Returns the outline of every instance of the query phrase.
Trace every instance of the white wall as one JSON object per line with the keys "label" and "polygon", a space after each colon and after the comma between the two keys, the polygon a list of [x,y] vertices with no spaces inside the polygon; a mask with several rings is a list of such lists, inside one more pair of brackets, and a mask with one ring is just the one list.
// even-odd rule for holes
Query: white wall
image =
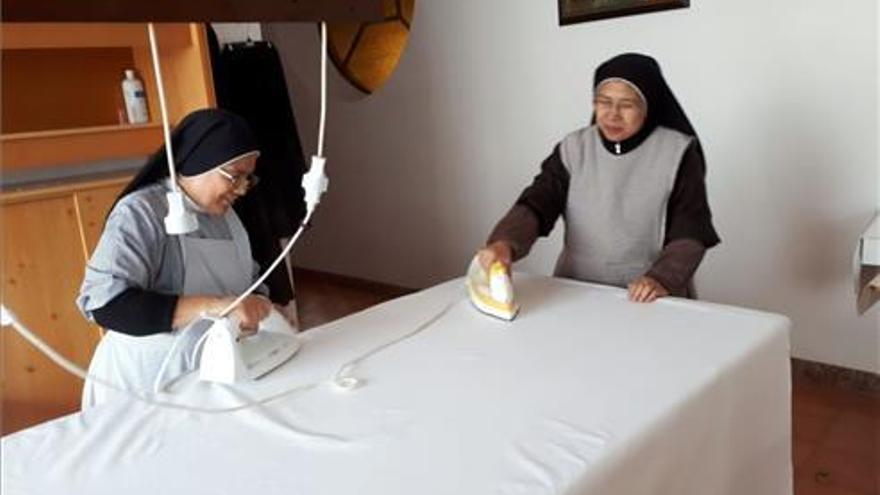
{"label": "white wall", "polygon": [[263,37],[260,23],[211,23],[220,44],[229,43],[244,42],[249,39],[252,41],[261,41]]}
{"label": "white wall", "polygon": [[[375,94],[366,98],[343,82],[332,68],[327,143],[330,189],[296,257],[300,265],[417,288],[462,274],[471,255],[532,176],[558,139],[588,121],[592,71],[598,63],[622,51],[642,51],[658,58],[671,85],[701,135],[708,159],[708,193],[723,244],[709,253],[696,279],[703,299],[787,313],[794,320],[793,353],[798,357],[880,372],[880,307],[861,317],[856,317],[850,265],[855,240],[873,213],[880,191],[878,168],[878,18],[876,0],[851,0],[844,9],[824,0],[779,0],[699,1],[687,9],[558,27],[556,1],[465,0],[417,1],[412,37],[395,76]],[[318,93],[318,41],[314,25],[271,25],[268,35],[281,50],[306,149],[315,149]],[[560,246],[560,227],[548,241],[544,240],[518,269],[548,273]]]}

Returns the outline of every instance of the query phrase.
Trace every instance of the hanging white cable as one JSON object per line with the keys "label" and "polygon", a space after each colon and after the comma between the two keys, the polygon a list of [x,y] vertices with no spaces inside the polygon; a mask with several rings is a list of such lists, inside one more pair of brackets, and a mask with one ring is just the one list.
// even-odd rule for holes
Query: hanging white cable
{"label": "hanging white cable", "polygon": [[326,84],[327,58],[327,30],[326,23],[321,23],[321,101],[317,155],[312,157],[311,165],[308,172],[303,176],[302,185],[305,191],[306,215],[297,231],[279,255],[270,266],[254,283],[219,314],[220,317],[225,317],[246,298],[253,293],[288,255],[293,246],[307,225],[320,199],[321,194],[326,191],[328,182],[324,170],[325,160],[323,156],[324,137],[326,120],[327,92]]}
{"label": "hanging white cable", "polygon": [[327,28],[326,23],[322,22],[321,27],[321,48],[322,52],[321,63],[321,102],[318,141],[317,156],[323,157],[324,145],[324,139],[326,115],[326,109],[327,87],[326,81],[327,71]]}
{"label": "hanging white cable", "polygon": [[186,209],[183,194],[180,190],[176,178],[175,163],[171,138],[170,123],[168,118],[166,101],[155,32],[153,23],[148,23],[147,27],[153,67],[157,85],[162,121],[165,150],[170,179],[171,191],[166,196],[168,203],[168,213],[164,220],[166,232],[173,235],[180,235],[195,231],[198,227],[198,222],[194,214]]}
{"label": "hanging white cable", "polygon": [[164,87],[159,58],[157,42],[153,23],[148,23],[148,33],[154,71],[158,92],[161,114],[166,156],[171,182],[172,191],[178,192],[179,188],[176,182],[176,173],[171,138]]}
{"label": "hanging white cable", "polygon": [[311,216],[310,210],[297,231],[279,255],[265,272],[245,291],[222,311],[218,316],[225,317],[239,304],[263,283],[268,276],[285,258],[288,254],[296,241],[302,233],[305,225],[307,225]]}

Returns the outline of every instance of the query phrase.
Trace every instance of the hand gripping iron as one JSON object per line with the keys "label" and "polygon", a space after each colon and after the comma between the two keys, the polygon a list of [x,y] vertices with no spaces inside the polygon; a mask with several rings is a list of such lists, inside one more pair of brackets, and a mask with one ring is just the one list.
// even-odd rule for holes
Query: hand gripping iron
{"label": "hand gripping iron", "polygon": [[199,376],[201,380],[232,384],[240,381],[257,379],[284,363],[294,355],[300,347],[298,338],[290,325],[281,314],[274,310],[259,325],[257,333],[251,336],[242,336],[239,327],[239,322],[233,317],[217,318],[206,333],[200,359]]}
{"label": "hand gripping iron", "polygon": [[476,255],[469,266],[466,278],[466,284],[470,300],[477,309],[486,314],[511,322],[516,316],[520,307],[514,300],[513,287],[510,275],[501,263],[497,261],[490,266],[488,273],[481,265]]}

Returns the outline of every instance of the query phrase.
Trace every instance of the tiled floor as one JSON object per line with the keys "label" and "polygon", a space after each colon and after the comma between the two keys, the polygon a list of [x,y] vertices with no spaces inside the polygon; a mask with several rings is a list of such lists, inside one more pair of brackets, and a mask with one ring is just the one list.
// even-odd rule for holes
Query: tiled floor
{"label": "tiled floor", "polygon": [[323,273],[300,269],[295,269],[294,274],[297,310],[301,329],[305,330],[359,311],[388,300],[412,292],[411,290]]}
{"label": "tiled floor", "polygon": [[[795,495],[880,495],[880,394],[854,391],[814,382],[796,374],[793,384],[793,457],[795,480]],[[404,289],[303,270],[296,270],[295,275],[298,308],[302,327],[307,329],[410,292]]]}
{"label": "tiled floor", "polygon": [[880,394],[848,390],[825,384],[813,383],[797,377],[793,384],[793,460],[795,471],[795,495],[827,494],[832,495],[880,495]]}

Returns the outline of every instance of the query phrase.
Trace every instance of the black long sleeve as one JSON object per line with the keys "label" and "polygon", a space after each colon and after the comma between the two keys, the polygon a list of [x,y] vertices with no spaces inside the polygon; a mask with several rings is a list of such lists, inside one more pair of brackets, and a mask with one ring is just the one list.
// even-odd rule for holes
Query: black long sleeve
{"label": "black long sleeve", "polygon": [[650,268],[645,274],[658,282],[669,291],[670,295],[691,298],[696,298],[695,290],[692,283],[692,278],[704,256],[706,249],[699,240],[684,238],[682,239],[675,239],[666,244]]}
{"label": "black long sleeve", "polygon": [[92,315],[97,323],[105,328],[134,336],[144,336],[171,331],[174,313],[178,299],[177,295],[162,294],[152,291],[135,288],[128,288],[102,307],[92,311]]}

